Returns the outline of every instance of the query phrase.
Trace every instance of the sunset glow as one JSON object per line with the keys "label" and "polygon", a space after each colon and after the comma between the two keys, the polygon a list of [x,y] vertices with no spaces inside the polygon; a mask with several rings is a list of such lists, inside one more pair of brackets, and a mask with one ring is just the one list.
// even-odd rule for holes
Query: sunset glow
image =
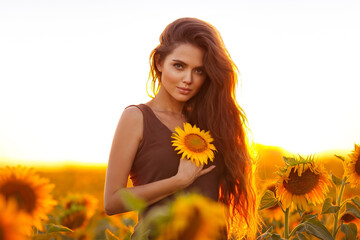
{"label": "sunset glow", "polygon": [[152,49],[157,45],[159,35],[166,25],[177,18],[187,16],[196,17],[209,22],[219,30],[229,51],[241,74],[237,97],[248,118],[253,141],[266,145],[278,146],[294,153],[308,154],[337,149],[350,151],[360,140],[360,102],[359,98],[360,80],[360,25],[360,3],[353,1],[279,1],[272,3],[265,1],[223,1],[221,5],[214,1],[199,2],[183,1],[176,7],[165,1],[154,2],[150,1],[131,2],[119,1],[91,2],[79,0],[71,1],[31,1],[5,0],[0,3],[0,164],[48,165],[59,164],[106,165],[115,128],[122,111],[128,105],[148,102],[145,86],[149,69],[148,58]]}

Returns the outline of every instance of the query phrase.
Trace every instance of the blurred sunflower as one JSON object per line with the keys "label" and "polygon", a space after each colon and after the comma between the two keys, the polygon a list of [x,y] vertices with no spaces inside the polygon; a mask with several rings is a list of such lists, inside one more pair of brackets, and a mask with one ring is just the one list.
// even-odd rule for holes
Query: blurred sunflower
{"label": "blurred sunflower", "polygon": [[31,217],[33,225],[40,230],[42,230],[42,225],[41,220],[46,220],[48,219],[47,215],[57,202],[52,197],[50,193],[54,187],[54,185],[49,183],[48,179],[42,178],[35,174],[34,169],[20,166],[14,167],[10,167],[0,168],[0,195],[4,196],[6,200],[13,199],[15,200],[19,209],[23,211]]}
{"label": "blurred sunflower", "polygon": [[22,211],[18,211],[15,200],[6,201],[3,196],[0,195],[0,240],[23,240],[28,239],[27,236],[31,231],[31,220],[27,214]]}
{"label": "blurred sunflower", "polygon": [[284,168],[280,170],[276,192],[276,197],[280,200],[284,207],[289,208],[293,204],[299,208],[304,210],[308,209],[308,205],[316,205],[322,203],[329,190],[328,185],[330,185],[329,175],[323,166],[317,162],[315,162],[313,158],[309,157],[305,159],[300,156],[300,159],[290,158],[283,157],[287,165]]}
{"label": "blurred sunflower", "polygon": [[348,181],[349,181],[352,188],[353,188],[359,185],[360,183],[360,145],[356,145],[356,143],[354,149],[351,154],[349,154],[350,159],[346,161],[345,162],[345,171],[344,175],[348,177]]}
{"label": "blurred sunflower", "polygon": [[172,146],[176,146],[175,151],[179,151],[178,154],[182,154],[182,158],[188,158],[198,166],[202,164],[207,164],[208,160],[213,161],[214,157],[214,151],[216,151],[215,145],[211,144],[213,139],[208,131],[200,130],[196,125],[192,126],[188,123],[184,123],[184,131],[179,127],[175,127],[175,133],[172,134],[173,142]]}
{"label": "blurred sunflower", "polygon": [[177,198],[172,205],[170,210],[171,220],[165,224],[165,226],[160,230],[160,234],[156,240],[180,240],[184,239],[203,240],[208,240],[219,239],[221,232],[225,233],[226,225],[224,207],[217,202],[212,201],[212,200],[197,194],[191,194],[187,195],[182,195]]}
{"label": "blurred sunflower", "polygon": [[89,219],[93,216],[97,208],[98,200],[93,196],[89,194],[82,194],[84,195],[76,194],[69,194],[62,202],[61,204],[64,210],[61,212],[60,221],[61,225],[65,226],[73,230],[79,228],[84,227],[87,223]]}
{"label": "blurred sunflower", "polygon": [[[281,221],[284,215],[282,210],[278,204],[275,205],[275,206],[261,210],[261,213],[264,218],[269,220],[269,222],[277,221]],[[274,192],[276,198],[276,182],[271,182],[271,183],[265,186],[265,190],[270,190],[270,191]]]}

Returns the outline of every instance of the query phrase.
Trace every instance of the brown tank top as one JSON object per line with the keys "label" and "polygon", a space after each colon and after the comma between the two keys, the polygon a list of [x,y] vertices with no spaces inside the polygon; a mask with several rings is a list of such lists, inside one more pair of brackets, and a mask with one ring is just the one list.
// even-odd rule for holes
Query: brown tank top
{"label": "brown tank top", "polygon": [[[142,185],[174,176],[177,172],[180,159],[180,155],[176,153],[171,142],[172,131],[158,119],[150,107],[144,104],[132,105],[140,109],[143,115],[143,136],[142,141],[138,149],[130,172],[130,176],[134,186]],[[186,192],[193,191],[216,201],[218,200],[218,196],[220,180],[219,168],[218,166],[208,173],[199,177],[188,187],[183,191]],[[147,207],[144,214],[154,207],[161,205],[175,197],[171,195]],[[214,160],[204,167],[205,169],[213,164],[218,165],[220,160],[221,162],[220,155],[217,155]]]}

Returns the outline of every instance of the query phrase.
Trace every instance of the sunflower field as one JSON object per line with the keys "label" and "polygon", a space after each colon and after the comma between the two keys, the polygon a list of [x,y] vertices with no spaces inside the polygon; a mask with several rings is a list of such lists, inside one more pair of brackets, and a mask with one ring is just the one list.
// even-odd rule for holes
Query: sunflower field
{"label": "sunflower field", "polygon": [[[255,175],[258,190],[260,229],[257,239],[295,239],[299,240],[312,239],[344,239],[348,240],[360,239],[360,158],[360,145],[355,145],[353,151],[342,155],[334,153],[328,154],[307,156],[293,155],[279,148],[256,145],[257,166]],[[103,208],[103,196],[106,167],[92,168],[70,167],[42,169],[36,169],[21,165],[12,167],[8,166],[0,167],[0,240],[51,239],[58,240],[90,240],[94,239],[125,240],[130,239],[138,220],[136,211],[107,217]],[[148,229],[150,225],[156,228],[154,239],[162,240],[181,239],[197,239],[202,240],[219,239],[221,231],[226,228],[225,215],[225,208],[210,200],[196,194],[178,195],[175,201],[167,206],[155,209],[148,214],[142,223],[137,226],[137,235],[131,239],[146,239]],[[141,211],[144,209],[145,203],[124,191],[121,196],[126,204]],[[230,235],[229,239],[239,239],[234,235]],[[239,225],[237,229],[244,229]]]}

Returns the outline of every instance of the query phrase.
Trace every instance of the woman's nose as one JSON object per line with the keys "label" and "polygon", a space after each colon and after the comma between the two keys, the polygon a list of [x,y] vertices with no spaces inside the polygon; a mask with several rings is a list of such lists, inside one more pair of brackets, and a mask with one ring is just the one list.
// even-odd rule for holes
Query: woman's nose
{"label": "woman's nose", "polygon": [[182,81],[184,84],[189,85],[191,84],[192,80],[192,73],[193,72],[190,71],[186,72],[186,73]]}

